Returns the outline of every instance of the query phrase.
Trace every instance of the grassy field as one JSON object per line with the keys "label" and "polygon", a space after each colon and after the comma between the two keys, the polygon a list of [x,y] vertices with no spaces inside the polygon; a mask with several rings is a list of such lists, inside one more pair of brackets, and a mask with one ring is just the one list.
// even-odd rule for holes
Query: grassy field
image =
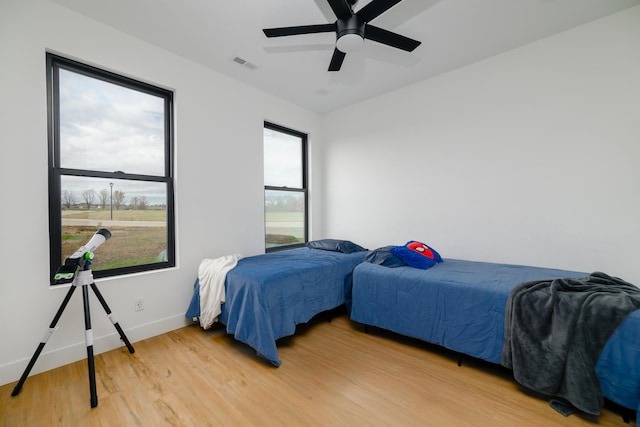
{"label": "grassy field", "polygon": [[304,216],[303,212],[275,212],[267,211],[265,216],[266,216],[266,223],[291,222],[297,222],[301,224],[303,222]]}
{"label": "grassy field", "polygon": [[[92,269],[96,270],[144,264],[159,261],[158,257],[167,247],[167,227],[129,227],[109,226],[112,237],[100,246],[96,251]],[[63,236],[62,243],[63,260],[89,241],[96,231],[96,227],[90,226],[62,226],[62,232]]]}
{"label": "grassy field", "polygon": [[[167,227],[143,227],[112,225],[108,227],[113,236],[96,250],[92,269],[96,270],[121,267],[156,262],[161,254],[167,247]],[[267,247],[304,242],[303,212],[266,212],[266,243]],[[87,242],[96,232],[96,226],[75,226],[63,225],[62,230],[62,264],[66,258]],[[113,221],[166,221],[166,210],[113,210]],[[96,210],[62,210],[63,218],[105,221],[112,219],[110,210],[94,209]]]}
{"label": "grassy field", "polygon": [[[96,270],[145,264],[159,261],[159,257],[167,247],[167,227],[120,226],[115,223],[107,227],[113,236],[100,246],[96,251],[92,269]],[[104,221],[145,221],[163,222],[167,221],[166,210],[153,209],[141,210],[121,210],[99,209],[65,210],[61,211],[64,219]],[[62,225],[62,261],[89,240],[97,230],[96,226],[82,225]]]}
{"label": "grassy field", "polygon": [[[166,221],[166,210],[113,210],[113,221]],[[94,210],[62,210],[62,216],[65,218],[79,219],[104,220],[111,220],[111,211],[108,209],[96,209]]]}
{"label": "grassy field", "polygon": [[266,212],[265,218],[266,230],[266,237],[265,241],[267,247],[304,242],[304,216],[302,212]]}

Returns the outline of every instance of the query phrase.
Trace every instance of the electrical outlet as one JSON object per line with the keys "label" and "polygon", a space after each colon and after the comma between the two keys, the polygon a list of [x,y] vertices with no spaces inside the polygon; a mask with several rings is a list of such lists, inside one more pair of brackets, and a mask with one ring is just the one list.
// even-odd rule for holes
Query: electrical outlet
{"label": "electrical outlet", "polygon": [[138,298],[134,300],[134,303],[135,311],[143,311],[144,309],[144,302],[142,298]]}

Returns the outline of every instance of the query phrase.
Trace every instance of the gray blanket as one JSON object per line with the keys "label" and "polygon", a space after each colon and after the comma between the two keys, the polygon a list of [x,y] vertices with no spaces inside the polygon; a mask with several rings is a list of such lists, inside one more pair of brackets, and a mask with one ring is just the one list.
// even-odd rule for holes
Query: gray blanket
{"label": "gray blanket", "polygon": [[521,283],[511,292],[506,306],[505,327],[505,338],[501,362],[506,367],[512,369],[515,380],[527,388],[551,397],[564,399],[576,408],[586,413],[598,415],[603,404],[603,399],[595,368],[600,352],[617,327],[628,314],[640,307],[640,289],[631,284],[600,272],[595,272],[581,279],[557,279]]}

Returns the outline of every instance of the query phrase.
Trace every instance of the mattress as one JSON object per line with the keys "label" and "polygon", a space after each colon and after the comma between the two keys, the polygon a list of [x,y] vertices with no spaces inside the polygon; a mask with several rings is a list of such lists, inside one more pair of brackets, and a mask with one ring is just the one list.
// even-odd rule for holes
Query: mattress
{"label": "mattress", "polygon": [[[427,270],[422,270],[410,267],[390,268],[366,262],[357,266],[354,271],[353,282],[351,319],[360,323],[374,326],[439,345],[449,349],[494,363],[499,364],[504,340],[504,324],[506,304],[511,290],[521,282],[565,277],[580,278],[589,273],[516,265],[487,263],[452,259],[447,259]],[[640,311],[635,311],[628,316],[610,338],[601,353],[596,368],[602,391],[606,398],[629,409],[640,411]]]}

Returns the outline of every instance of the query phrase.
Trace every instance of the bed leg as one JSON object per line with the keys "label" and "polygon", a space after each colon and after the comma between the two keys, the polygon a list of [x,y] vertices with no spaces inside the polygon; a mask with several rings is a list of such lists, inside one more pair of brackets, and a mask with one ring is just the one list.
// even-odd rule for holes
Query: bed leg
{"label": "bed leg", "polygon": [[364,331],[367,335],[369,332],[369,327],[368,325],[364,325]]}
{"label": "bed leg", "polygon": [[457,363],[459,367],[461,367],[463,363],[463,357],[462,353],[460,353],[458,354]]}
{"label": "bed leg", "polygon": [[637,417],[640,413],[640,411],[636,412],[635,410],[619,405],[605,398],[605,407],[612,409],[616,413],[620,415],[625,424],[631,424],[635,426],[640,426],[640,423],[633,422],[637,420]]}

